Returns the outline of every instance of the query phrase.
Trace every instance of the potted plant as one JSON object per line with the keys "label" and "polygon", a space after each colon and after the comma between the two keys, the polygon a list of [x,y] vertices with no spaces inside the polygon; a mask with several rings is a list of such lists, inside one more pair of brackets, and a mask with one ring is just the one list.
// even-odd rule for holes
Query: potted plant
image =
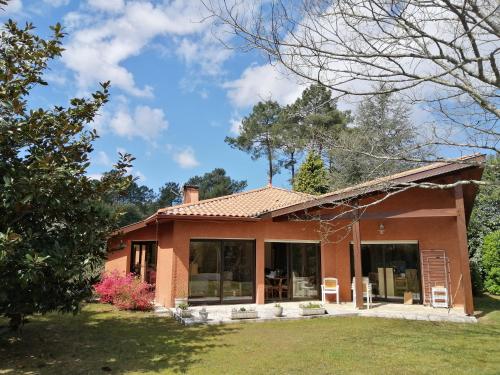
{"label": "potted plant", "polygon": [[275,317],[281,317],[283,313],[283,307],[278,303],[277,302],[274,306],[273,312]]}
{"label": "potted plant", "polygon": [[177,296],[174,301],[175,301],[174,307],[175,305],[176,309],[179,305],[183,304],[187,305],[188,304],[188,300],[186,291],[183,289],[181,289],[177,294]]}
{"label": "potted plant", "polygon": [[326,313],[326,309],[319,304],[320,303],[314,303],[310,302],[307,304],[301,304],[299,305],[300,315],[303,316],[319,315],[323,315]]}
{"label": "potted plant", "polygon": [[250,309],[246,309],[245,307],[241,307],[240,309],[233,308],[231,312],[231,319],[257,319],[258,315],[256,310],[252,308]]}
{"label": "potted plant", "polygon": [[199,312],[200,319],[202,322],[206,322],[208,319],[208,312],[204,306]]}
{"label": "potted plant", "polygon": [[176,311],[177,309],[177,315],[181,318],[189,318],[193,315],[192,314],[191,310],[189,310],[189,305],[186,303],[182,303],[178,305]]}

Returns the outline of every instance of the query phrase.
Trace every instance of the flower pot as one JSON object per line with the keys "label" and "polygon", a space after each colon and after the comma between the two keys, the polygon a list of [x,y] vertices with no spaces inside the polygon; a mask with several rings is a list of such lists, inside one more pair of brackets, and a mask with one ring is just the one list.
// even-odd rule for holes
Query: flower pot
{"label": "flower pot", "polygon": [[283,307],[279,306],[281,307],[274,307],[273,312],[274,312],[274,316],[277,317],[281,317],[283,313]]}
{"label": "flower pot", "polygon": [[206,322],[208,319],[208,311],[204,310],[200,310],[202,311],[199,311],[200,320],[204,322]]}
{"label": "flower pot", "polygon": [[302,316],[320,315],[324,315],[326,313],[326,309],[321,307],[322,308],[307,308],[301,307],[300,310],[299,314]]}
{"label": "flower pot", "polygon": [[247,311],[232,311],[231,314],[231,319],[257,319],[258,317],[257,311],[251,310]]}
{"label": "flower pot", "polygon": [[192,317],[192,313],[191,310],[188,309],[184,310],[179,308],[178,307],[176,312],[177,314],[180,318],[190,318]]}
{"label": "flower pot", "polygon": [[180,304],[187,304],[188,302],[188,301],[187,297],[178,297],[180,298],[175,298],[174,302],[174,306],[177,308]]}

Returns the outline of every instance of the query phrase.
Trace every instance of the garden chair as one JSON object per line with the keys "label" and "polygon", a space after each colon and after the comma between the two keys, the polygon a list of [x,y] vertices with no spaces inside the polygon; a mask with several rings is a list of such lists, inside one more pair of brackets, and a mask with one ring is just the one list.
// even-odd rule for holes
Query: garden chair
{"label": "garden chair", "polygon": [[336,296],[336,303],[339,304],[339,288],[338,279],[336,278],[325,278],[323,279],[323,283],[321,286],[322,299],[322,303],[326,303],[326,294],[335,294]]}

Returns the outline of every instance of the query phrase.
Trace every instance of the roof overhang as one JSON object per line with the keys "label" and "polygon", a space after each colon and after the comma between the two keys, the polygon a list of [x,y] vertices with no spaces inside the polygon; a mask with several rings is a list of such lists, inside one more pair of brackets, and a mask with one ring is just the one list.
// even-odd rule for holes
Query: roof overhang
{"label": "roof overhang", "polygon": [[271,211],[261,216],[263,218],[274,218],[297,212],[315,208],[321,206],[354,199],[379,193],[387,189],[395,189],[400,188],[406,184],[423,182],[432,178],[444,176],[469,169],[481,169],[481,174],[486,159],[484,154],[476,154],[471,156],[462,158],[452,162],[446,163],[424,171],[417,171],[414,173],[392,179],[386,179],[380,182],[369,185],[366,183],[355,186],[353,188],[341,190],[337,193],[336,192],[325,194],[306,202]]}

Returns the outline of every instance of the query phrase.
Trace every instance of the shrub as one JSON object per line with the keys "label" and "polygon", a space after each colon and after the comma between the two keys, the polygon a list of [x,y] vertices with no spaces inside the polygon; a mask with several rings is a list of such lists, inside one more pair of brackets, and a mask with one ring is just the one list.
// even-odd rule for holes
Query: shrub
{"label": "shrub", "polygon": [[153,309],[153,301],[154,295],[151,285],[141,281],[132,274],[123,275],[116,271],[103,275],[102,279],[94,287],[96,293],[99,297],[99,301],[103,303],[110,303],[123,310],[134,310],[147,311]]}
{"label": "shrub", "polygon": [[487,291],[493,294],[500,294],[500,231],[495,231],[484,237],[482,251],[482,261],[486,276],[484,285]]}

